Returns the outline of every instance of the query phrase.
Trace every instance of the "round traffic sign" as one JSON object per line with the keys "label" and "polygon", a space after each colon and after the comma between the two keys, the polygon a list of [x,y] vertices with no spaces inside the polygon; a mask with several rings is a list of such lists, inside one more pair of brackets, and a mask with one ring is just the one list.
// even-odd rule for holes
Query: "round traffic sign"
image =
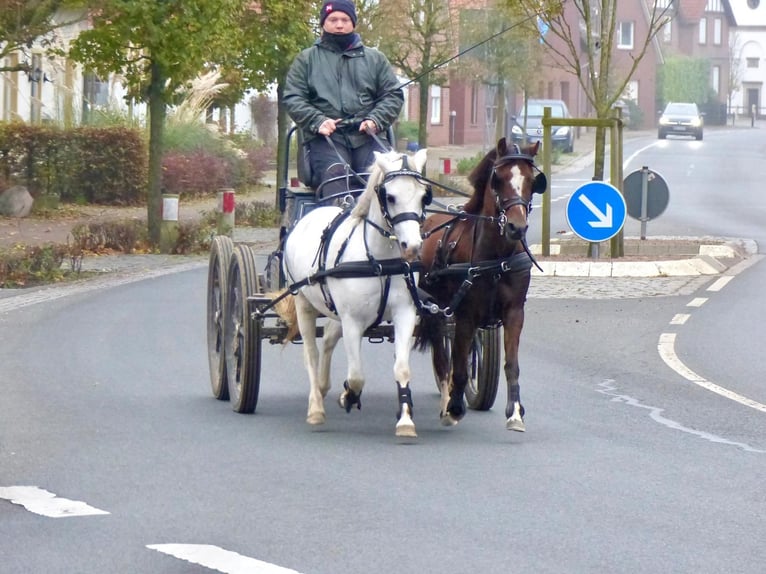
{"label": "round traffic sign", "polygon": [[591,181],[579,187],[570,197],[567,203],[566,214],[568,224],[574,233],[584,240],[592,242],[600,242],[610,239],[618,233],[623,226],[626,218],[626,206],[624,198],[618,189],[611,184],[601,181]]}
{"label": "round traffic sign", "polygon": [[[627,212],[630,217],[640,220],[651,220],[662,214],[668,205],[669,199],[669,190],[667,184],[660,174],[645,167],[630,173],[623,181],[623,191],[627,208]],[[642,197],[644,186],[644,177],[646,177],[646,213],[642,216]]]}

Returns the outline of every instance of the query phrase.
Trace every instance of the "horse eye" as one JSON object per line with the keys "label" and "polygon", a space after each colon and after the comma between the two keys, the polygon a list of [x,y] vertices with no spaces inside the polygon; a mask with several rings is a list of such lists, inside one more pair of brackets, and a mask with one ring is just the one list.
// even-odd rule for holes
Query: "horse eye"
{"label": "horse eye", "polygon": [[387,195],[386,198],[387,203],[390,205],[395,205],[396,201],[396,198],[390,195]]}

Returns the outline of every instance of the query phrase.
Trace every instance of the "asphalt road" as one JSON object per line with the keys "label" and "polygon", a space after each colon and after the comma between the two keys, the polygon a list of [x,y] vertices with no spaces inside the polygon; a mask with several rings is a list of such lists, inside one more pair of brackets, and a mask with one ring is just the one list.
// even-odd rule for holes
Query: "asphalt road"
{"label": "asphalt road", "polygon": [[[505,431],[502,389],[493,411],[469,413],[457,428],[444,429],[438,422],[438,400],[427,356],[413,356],[415,416],[419,437],[414,444],[399,444],[393,434],[396,405],[390,344],[364,345],[368,379],[363,409],[348,414],[332,405],[345,369],[341,351],[335,361],[327,424],[317,431],[304,424],[308,386],[299,347],[265,347],[261,396],[256,415],[239,415],[210,395],[205,345],[205,268],[191,263],[183,272],[107,280],[98,289],[71,290],[65,298],[46,291],[19,307],[0,310],[4,344],[0,355],[0,573],[98,573],[102,572],[284,574],[286,569],[304,574],[481,572],[592,573],[601,572],[760,573],[766,556],[763,483],[766,467],[766,413],[756,407],[766,401],[762,375],[763,265],[759,256],[725,276],[696,279],[654,294],[632,290],[626,279],[538,278],[530,293],[520,355],[527,433]],[[720,157],[747,157],[747,148],[766,149],[754,133],[745,145],[740,134],[708,134],[699,150],[675,139],[650,164],[671,158],[662,171],[671,183],[671,208],[656,225],[708,235],[747,236],[762,243],[764,203],[757,191],[764,167],[733,170]],[[675,337],[674,345],[661,344],[667,334]],[[682,366],[698,375],[692,381]]]}

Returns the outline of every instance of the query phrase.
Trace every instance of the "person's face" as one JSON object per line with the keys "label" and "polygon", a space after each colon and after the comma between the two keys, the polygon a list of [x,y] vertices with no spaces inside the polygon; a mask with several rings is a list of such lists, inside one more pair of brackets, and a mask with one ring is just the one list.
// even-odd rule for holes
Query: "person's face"
{"label": "person's face", "polygon": [[324,31],[333,34],[347,34],[352,32],[354,28],[353,22],[350,17],[344,12],[338,11],[334,11],[326,17],[323,27]]}

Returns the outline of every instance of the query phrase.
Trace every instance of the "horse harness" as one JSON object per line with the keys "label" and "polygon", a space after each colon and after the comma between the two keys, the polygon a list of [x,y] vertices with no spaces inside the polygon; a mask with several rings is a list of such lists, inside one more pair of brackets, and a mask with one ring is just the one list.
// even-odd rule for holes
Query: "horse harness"
{"label": "horse harness", "polygon": [[[446,222],[429,231],[429,235],[445,227],[444,235],[437,244],[437,267],[426,274],[424,280],[426,284],[433,284],[444,278],[451,277],[463,277],[463,281],[446,308],[442,310],[445,316],[451,316],[460,303],[470,290],[476,278],[491,274],[495,285],[503,275],[528,272],[533,264],[540,268],[524,240],[519,240],[523,251],[516,250],[510,255],[500,259],[462,263],[449,263],[450,255],[462,238],[462,234],[453,241],[449,241],[455,221],[471,218],[488,220],[497,224],[502,234],[507,224],[506,210],[517,205],[525,206],[527,217],[532,209],[531,198],[528,202],[518,195],[512,198],[501,198],[496,187],[498,177],[496,173],[497,168],[517,160],[527,161],[538,172],[533,183],[532,195],[547,186],[547,181],[543,172],[535,165],[533,156],[521,153],[518,145],[514,144],[515,153],[502,156],[495,161],[491,178],[491,184],[495,197],[497,215],[492,216],[469,214],[462,212]],[[474,244],[476,243],[477,226],[473,224]],[[496,295],[496,289],[492,289],[492,296]]]}
{"label": "horse harness", "polygon": [[[367,261],[340,261],[353,235],[360,226],[354,226],[339,248],[332,265],[328,267],[330,240],[341,225],[351,215],[351,210],[347,209],[339,213],[324,230],[314,261],[318,270],[312,275],[288,287],[288,292],[295,294],[302,287],[315,284],[319,285],[328,308],[335,314],[336,308],[330,292],[326,286],[326,278],[355,278],[378,277],[384,278],[383,292],[378,307],[376,319],[369,327],[375,327],[381,322],[387,305],[392,276],[402,275],[415,305],[421,308],[414,274],[423,270],[421,261],[410,263],[401,258],[395,258],[379,260],[371,253],[367,241],[366,229],[368,225],[387,238],[393,238],[393,227],[400,222],[411,220],[422,222],[425,218],[425,207],[431,203],[433,195],[431,182],[420,173],[410,168],[406,155],[402,155],[402,168],[386,173],[381,183],[375,186],[376,195],[384,218],[390,230],[378,225],[367,218],[363,219],[364,224],[363,235]],[[426,193],[420,213],[406,212],[391,216],[388,206],[385,185],[395,178],[403,176],[412,177],[426,185]]]}

